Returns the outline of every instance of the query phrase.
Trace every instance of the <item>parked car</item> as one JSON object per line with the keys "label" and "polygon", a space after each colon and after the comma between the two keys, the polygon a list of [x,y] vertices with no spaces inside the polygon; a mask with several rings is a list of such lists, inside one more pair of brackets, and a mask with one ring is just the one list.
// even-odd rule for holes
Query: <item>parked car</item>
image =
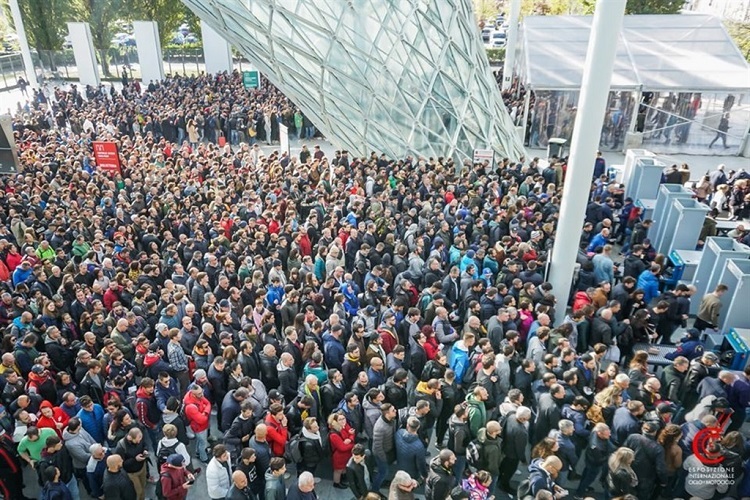
{"label": "parked car", "polygon": [[500,48],[506,46],[506,35],[505,31],[494,31],[491,36],[490,43],[491,48]]}

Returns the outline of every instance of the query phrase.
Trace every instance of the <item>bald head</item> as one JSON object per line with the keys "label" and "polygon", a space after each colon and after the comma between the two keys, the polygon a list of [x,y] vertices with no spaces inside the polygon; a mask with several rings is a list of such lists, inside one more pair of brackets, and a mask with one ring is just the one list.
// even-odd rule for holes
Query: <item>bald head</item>
{"label": "bald head", "polygon": [[244,489],[247,485],[247,477],[245,473],[239,470],[233,472],[232,477],[233,484],[239,489]]}
{"label": "bald head", "polygon": [[106,461],[107,468],[113,472],[118,472],[122,465],[123,460],[119,454],[113,454],[108,457]]}

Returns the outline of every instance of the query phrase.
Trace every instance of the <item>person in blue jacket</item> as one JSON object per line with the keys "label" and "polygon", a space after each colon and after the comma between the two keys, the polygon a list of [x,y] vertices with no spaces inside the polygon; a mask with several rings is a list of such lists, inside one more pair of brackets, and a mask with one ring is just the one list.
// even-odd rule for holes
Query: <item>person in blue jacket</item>
{"label": "person in blue jacket", "polygon": [[700,339],[700,331],[694,328],[690,328],[685,332],[685,336],[681,339],[681,343],[677,347],[675,351],[666,354],[664,357],[669,360],[674,360],[677,356],[682,356],[686,358],[690,361],[694,359],[702,356],[705,351],[705,345]]}
{"label": "person in blue jacket", "polygon": [[80,397],[81,409],[77,415],[81,422],[83,429],[87,431],[96,442],[104,442],[105,436],[105,429],[103,424],[104,416],[104,410],[99,404],[93,403],[91,397],[87,396]]}
{"label": "person in blue jacket", "polygon": [[639,275],[636,288],[642,289],[644,292],[644,302],[648,304],[659,295],[659,280],[658,276],[661,270],[661,266],[652,262],[650,269],[645,270]]}

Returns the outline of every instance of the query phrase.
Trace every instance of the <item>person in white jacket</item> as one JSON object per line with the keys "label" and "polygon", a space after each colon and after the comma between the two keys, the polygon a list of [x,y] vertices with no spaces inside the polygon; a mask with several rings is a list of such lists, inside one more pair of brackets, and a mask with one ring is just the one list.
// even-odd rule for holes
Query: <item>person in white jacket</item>
{"label": "person in white jacket", "polygon": [[177,439],[178,431],[177,427],[172,424],[166,424],[162,427],[162,431],[165,436],[158,442],[156,451],[157,457],[164,456],[165,458],[174,453],[179,454],[184,458],[184,463],[189,465],[187,468],[192,472],[194,472],[191,465],[191,458],[184,443],[183,443]]}
{"label": "person in white jacket", "polygon": [[220,443],[213,448],[213,456],[208,465],[206,471],[206,477],[208,496],[213,500],[224,500],[231,486],[231,471],[230,455],[225,446]]}

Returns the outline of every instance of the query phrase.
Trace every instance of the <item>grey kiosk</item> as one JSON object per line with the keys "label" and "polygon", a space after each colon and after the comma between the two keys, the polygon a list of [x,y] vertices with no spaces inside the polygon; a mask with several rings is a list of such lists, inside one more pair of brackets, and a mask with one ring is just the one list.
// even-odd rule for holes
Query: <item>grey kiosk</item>
{"label": "grey kiosk", "polygon": [[697,314],[701,297],[710,292],[719,284],[721,275],[724,271],[728,260],[750,260],[750,248],[728,237],[708,237],[698,265],[691,283],[697,289],[691,304],[690,314]]}
{"label": "grey kiosk", "polygon": [[721,296],[722,307],[719,319],[718,332],[725,333],[734,328],[750,328],[750,260],[728,259],[718,281],[728,286],[729,291]]}

